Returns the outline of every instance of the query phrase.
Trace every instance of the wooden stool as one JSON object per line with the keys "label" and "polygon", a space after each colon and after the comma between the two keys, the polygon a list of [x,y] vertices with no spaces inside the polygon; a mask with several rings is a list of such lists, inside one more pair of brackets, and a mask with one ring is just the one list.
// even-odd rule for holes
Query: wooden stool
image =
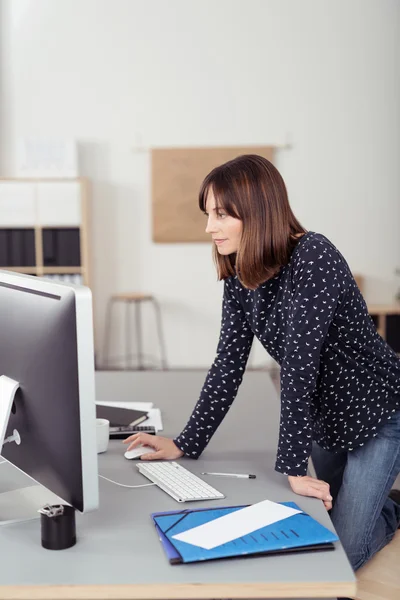
{"label": "wooden stool", "polygon": [[357,571],[357,600],[400,600],[400,572],[399,568],[400,546],[400,530],[398,530],[390,543],[381,550],[369,561]]}
{"label": "wooden stool", "polygon": [[144,356],[142,352],[141,308],[141,302],[151,302],[155,312],[157,330],[158,334],[161,363],[161,367],[163,370],[167,369],[165,346],[162,328],[160,309],[158,303],[152,295],[140,293],[121,293],[112,295],[107,304],[103,356],[103,364],[107,365],[109,358],[109,349],[111,330],[111,324],[112,310],[114,303],[121,302],[126,303],[126,310],[125,314],[126,318],[125,329],[125,369],[130,369],[129,364],[132,357],[131,348],[131,306],[135,304],[136,330],[137,364],[137,370],[145,370],[144,361]]}

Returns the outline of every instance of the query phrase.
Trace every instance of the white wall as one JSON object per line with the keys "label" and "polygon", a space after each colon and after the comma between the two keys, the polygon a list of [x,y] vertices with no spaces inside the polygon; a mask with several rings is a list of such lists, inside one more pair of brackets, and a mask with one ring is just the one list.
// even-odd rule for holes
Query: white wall
{"label": "white wall", "polygon": [[[75,137],[81,144],[82,173],[93,181],[93,266],[97,343],[102,341],[105,301],[113,291],[146,290],[155,293],[162,305],[170,365],[175,366],[208,366],[213,359],[219,327],[221,285],[216,283],[209,244],[161,245],[151,242],[150,176],[149,153],[132,151],[137,142],[148,146],[180,146],[284,143],[289,137],[294,147],[278,152],[276,162],[288,185],[292,206],[306,228],[324,233],[341,249],[354,271],[367,275],[367,299],[373,302],[391,302],[396,288],[394,268],[400,265],[400,81],[400,4],[394,0],[176,0],[2,0],[3,38],[1,104],[2,174],[12,175],[15,140],[20,136]],[[147,312],[148,351],[154,354],[153,324]],[[256,347],[253,364],[265,362],[265,354]]]}

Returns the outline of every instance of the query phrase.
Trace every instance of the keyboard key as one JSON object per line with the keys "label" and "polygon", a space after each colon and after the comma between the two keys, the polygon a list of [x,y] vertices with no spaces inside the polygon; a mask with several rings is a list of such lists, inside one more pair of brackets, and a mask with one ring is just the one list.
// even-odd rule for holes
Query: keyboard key
{"label": "keyboard key", "polygon": [[162,461],[148,463],[138,463],[136,466],[140,472],[172,497],[179,502],[202,500],[212,500],[226,497],[220,492],[176,462]]}

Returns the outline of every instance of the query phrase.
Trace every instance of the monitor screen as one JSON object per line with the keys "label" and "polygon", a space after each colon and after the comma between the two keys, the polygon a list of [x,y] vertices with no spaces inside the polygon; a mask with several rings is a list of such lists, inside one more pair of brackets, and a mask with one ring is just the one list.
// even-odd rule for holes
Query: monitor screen
{"label": "monitor screen", "polygon": [[22,443],[8,443],[3,446],[2,455],[15,466],[81,512],[98,507],[98,492],[95,409],[94,364],[91,292],[87,287],[54,283],[34,277],[0,271],[0,375],[5,375],[19,383],[14,399],[5,436],[11,436],[17,429]]}

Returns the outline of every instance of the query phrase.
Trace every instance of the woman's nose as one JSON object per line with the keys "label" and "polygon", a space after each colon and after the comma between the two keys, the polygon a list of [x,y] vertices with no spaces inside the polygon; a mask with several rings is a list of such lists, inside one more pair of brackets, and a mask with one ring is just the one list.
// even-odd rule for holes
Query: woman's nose
{"label": "woman's nose", "polygon": [[207,222],[207,225],[205,231],[206,233],[210,234],[218,230],[217,225],[215,219],[212,219],[210,215]]}

